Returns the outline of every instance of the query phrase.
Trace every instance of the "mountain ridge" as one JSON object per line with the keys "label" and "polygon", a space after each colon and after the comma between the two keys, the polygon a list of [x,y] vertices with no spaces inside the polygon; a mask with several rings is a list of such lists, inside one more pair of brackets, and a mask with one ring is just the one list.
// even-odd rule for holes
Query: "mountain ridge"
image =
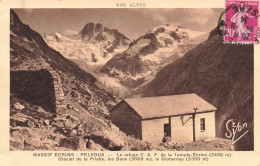
{"label": "mountain ridge", "polygon": [[[94,39],[98,40],[102,40],[102,33],[103,32],[107,32],[109,34],[113,35],[117,41],[115,42],[119,42],[121,41],[123,45],[128,45],[128,42],[127,44],[126,40],[130,41],[130,39],[125,36],[125,35],[121,33],[116,29],[110,29],[106,27],[104,27],[101,23],[97,23],[89,22],[83,28],[77,35],[80,35],[83,41],[85,37],[88,37],[87,41],[88,40],[90,40],[92,36],[93,38],[94,32],[99,33],[97,37]],[[118,44],[117,46],[120,44],[118,43],[116,44]]]}
{"label": "mountain ridge", "polygon": [[[70,61],[65,58],[57,51],[47,45],[44,41],[41,35],[39,35],[36,31],[32,30],[29,26],[22,23],[16,14],[12,9],[11,11],[11,37],[10,35],[11,41],[11,48],[14,47],[19,47],[19,45],[17,45],[15,41],[17,37],[17,34],[24,39],[28,44],[27,46],[23,45],[26,48],[28,48],[27,51],[29,50],[29,54],[34,55],[37,57],[39,55],[34,53],[34,51],[39,51],[38,49],[39,47],[42,51],[42,57],[45,61],[50,62],[53,66],[53,68],[57,68],[61,70],[61,71],[65,71],[69,68],[76,76],[81,76],[79,77],[84,78],[91,83],[95,83],[95,79],[92,75],[85,72],[78,67],[75,63]],[[12,59],[12,55],[17,56],[17,52],[16,54],[12,49],[11,52],[11,68],[17,66],[15,65],[20,65],[15,62],[16,58]],[[63,65],[60,65],[60,62],[56,61],[59,60],[57,59],[62,60]],[[28,46],[33,46],[29,49]],[[21,47],[20,47],[20,49],[25,49]]]}
{"label": "mountain ridge", "polygon": [[[203,32],[198,32],[189,30],[184,28],[180,26],[172,25],[167,24],[156,27],[146,33],[130,43],[128,49],[120,53],[118,53],[114,56],[102,67],[100,71],[112,77],[118,78],[122,83],[124,85],[133,88],[137,88],[141,84],[147,81],[163,66],[177,59],[200,42],[206,40],[206,38]],[[198,40],[192,40],[196,37],[198,37]]]}
{"label": "mountain ridge", "polygon": [[53,48],[61,52],[65,57],[69,59],[78,60],[89,64],[90,65],[101,65],[105,64],[108,60],[114,56],[115,52],[126,49],[130,41],[126,36],[115,29],[109,29],[101,24],[99,23],[95,24],[91,22],[85,25],[77,34],[73,35],[63,35],[62,33],[54,32],[49,35],[43,34],[42,35],[46,43]]}

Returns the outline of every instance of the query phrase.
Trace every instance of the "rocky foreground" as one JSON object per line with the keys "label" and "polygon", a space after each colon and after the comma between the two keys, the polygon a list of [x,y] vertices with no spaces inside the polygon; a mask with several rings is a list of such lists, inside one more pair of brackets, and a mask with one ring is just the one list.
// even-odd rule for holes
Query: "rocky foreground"
{"label": "rocky foreground", "polygon": [[[200,140],[196,142],[183,144],[179,144],[169,139],[165,142],[158,145],[154,145],[140,140],[137,140],[130,136],[127,136],[122,132],[108,120],[97,119],[89,113],[85,111],[81,112],[80,117],[78,113],[82,108],[75,108],[70,105],[67,105],[68,113],[58,117],[53,113],[48,112],[38,106],[33,106],[26,102],[19,99],[12,95],[11,98],[10,141],[10,150],[48,150],[71,151],[71,150],[90,151],[123,150],[124,151],[155,150],[164,151],[162,150],[185,151],[208,151],[212,150],[217,151],[225,151],[234,150],[231,141],[225,139],[217,138],[209,140]],[[91,144],[87,149],[86,147],[87,139],[85,139],[87,133],[89,135]]]}

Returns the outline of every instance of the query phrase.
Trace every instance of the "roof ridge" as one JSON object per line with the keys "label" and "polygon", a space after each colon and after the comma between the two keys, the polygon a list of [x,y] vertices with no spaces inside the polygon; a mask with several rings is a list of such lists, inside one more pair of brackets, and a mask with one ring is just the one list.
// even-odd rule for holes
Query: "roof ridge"
{"label": "roof ridge", "polygon": [[199,96],[195,93],[184,93],[186,94],[181,94],[169,95],[155,96],[142,97],[130,98],[126,98],[122,100],[126,100],[139,99],[150,98],[155,98],[162,97],[177,96],[191,95],[195,95],[201,98],[200,96]]}

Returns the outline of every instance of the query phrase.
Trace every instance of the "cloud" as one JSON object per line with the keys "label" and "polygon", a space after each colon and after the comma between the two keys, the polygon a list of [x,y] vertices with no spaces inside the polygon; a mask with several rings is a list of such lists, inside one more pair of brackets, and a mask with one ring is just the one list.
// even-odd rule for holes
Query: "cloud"
{"label": "cloud", "polygon": [[183,25],[192,24],[197,24],[198,26],[202,26],[206,24],[214,13],[213,9],[207,8],[195,8],[197,9],[191,8],[178,8],[173,9],[165,8],[167,9],[161,8],[159,9],[149,9],[135,10],[135,12],[138,12],[148,19],[150,19],[157,23],[158,24],[164,24],[168,23],[179,24],[185,24]]}
{"label": "cloud", "polygon": [[186,22],[187,20],[187,22],[196,23],[202,26],[203,25],[205,25],[209,20],[213,14],[214,14],[213,9],[205,9],[201,8],[203,9],[195,9],[187,11],[187,14],[191,16],[192,17],[187,18]]}
{"label": "cloud", "polygon": [[142,10],[139,10],[141,14],[150,19],[151,19],[155,22],[157,22],[161,24],[165,24],[168,23],[169,17],[168,19],[169,15],[170,14],[176,9],[146,9]]}

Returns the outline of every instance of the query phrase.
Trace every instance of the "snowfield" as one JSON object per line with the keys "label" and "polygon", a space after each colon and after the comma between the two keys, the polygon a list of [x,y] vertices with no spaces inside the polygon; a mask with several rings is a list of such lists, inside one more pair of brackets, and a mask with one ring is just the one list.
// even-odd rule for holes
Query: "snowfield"
{"label": "snowfield", "polygon": [[134,46],[129,48],[126,52],[126,53],[130,54],[134,55],[132,54],[137,54],[140,50],[141,49],[146,46],[150,44],[149,43],[152,41],[149,39],[142,39],[138,41]]}
{"label": "snowfield", "polygon": [[[160,69],[166,65],[170,63],[183,56],[187,52],[194,47],[207,39],[209,33],[195,31],[188,29],[175,25],[163,25],[154,28],[142,36],[141,36],[131,43],[128,49],[117,56],[110,59],[106,65],[102,68],[105,73],[111,77],[117,78],[123,84],[131,89],[138,90],[138,86],[140,87],[144,86],[153,79]],[[132,58],[130,57],[134,57],[138,56],[140,60]],[[131,84],[131,88],[129,85],[126,84]],[[138,67],[135,66],[137,63]],[[126,62],[127,66],[124,64]]]}
{"label": "snowfield", "polygon": [[[156,27],[146,33],[147,34],[153,33],[155,34],[157,39],[161,46],[161,47],[152,54],[149,54],[144,56],[140,56],[141,60],[143,61],[147,60],[155,62],[160,65],[165,58],[169,58],[171,56],[175,53],[180,52],[177,50],[181,48],[177,47],[180,45],[197,44],[201,42],[206,40],[208,33],[196,31],[189,30],[176,25],[171,25],[167,24],[169,25],[164,25]],[[152,41],[149,39],[141,39],[133,46],[129,48],[126,52],[133,55],[138,53],[140,49],[148,45]],[[176,38],[178,38],[179,39],[174,39],[173,34],[176,34]],[[179,54],[177,55],[181,56],[184,54]]]}
{"label": "snowfield", "polygon": [[[111,45],[111,41],[115,39],[106,33],[102,33],[105,34],[107,40],[100,42],[97,41],[92,38],[88,41],[86,40],[82,40],[75,36],[73,37],[66,37],[64,36],[60,33],[53,33],[49,35],[44,34],[42,35],[47,44],[54,49],[58,51],[65,57],[69,59],[85,61],[88,65],[104,65],[108,60],[112,58],[115,53],[109,53],[104,49]],[[125,50],[128,46],[123,46],[121,45],[120,47],[114,50],[115,52],[120,51],[120,52]]]}
{"label": "snowfield", "polygon": [[[48,45],[58,51],[67,58],[72,60],[78,64],[81,68],[90,73],[99,81],[100,85],[113,94],[123,97],[130,93],[133,89],[137,90],[139,85],[140,88],[152,80],[161,68],[177,59],[177,58],[181,57],[188,51],[200,43],[205,41],[207,39],[208,33],[189,30],[179,26],[166,24],[168,25],[162,25],[154,28],[130,44],[130,40],[126,40],[129,45],[124,45],[121,40],[118,45],[114,47],[112,52],[107,51],[108,48],[113,47],[113,44],[116,39],[114,35],[103,30],[97,32],[92,28],[92,33],[88,33],[89,31],[82,31],[77,34],[67,36],[60,33],[53,33],[49,35],[43,34],[42,36]],[[106,65],[108,61],[123,58],[120,56],[113,56],[126,53],[130,56],[139,56],[143,68],[147,68],[139,72],[135,72],[134,76],[130,73],[133,71],[123,71],[115,66],[109,67],[108,73],[99,72],[101,68]],[[81,36],[81,33],[85,34],[86,36]],[[87,30],[91,29],[90,25]],[[131,63],[126,63],[131,66]]]}

